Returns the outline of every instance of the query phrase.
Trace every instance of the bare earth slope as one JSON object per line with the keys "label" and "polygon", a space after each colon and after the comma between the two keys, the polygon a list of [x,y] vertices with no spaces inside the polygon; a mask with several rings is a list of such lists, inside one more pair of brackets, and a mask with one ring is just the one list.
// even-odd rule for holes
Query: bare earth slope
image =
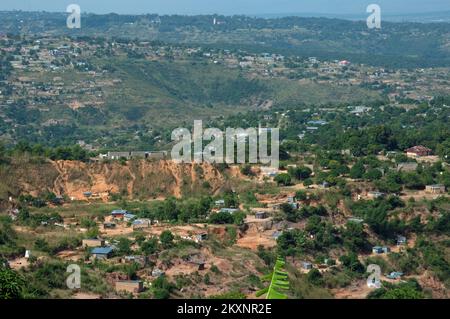
{"label": "bare earth slope", "polygon": [[0,177],[3,183],[1,194],[2,199],[7,199],[8,196],[17,196],[21,193],[28,193],[35,196],[46,191],[51,191],[58,195],[65,195],[75,200],[81,200],[86,199],[84,193],[89,192],[96,198],[107,199],[110,194],[120,194],[131,198],[145,199],[172,195],[178,197],[191,194],[214,194],[224,185],[224,177],[214,166],[207,164],[190,164],[178,165],[168,161],[140,161],[130,161],[125,166],[117,162],[91,163],[86,163],[75,161],[47,161],[39,163],[30,163],[26,165],[16,162],[0,170]]}

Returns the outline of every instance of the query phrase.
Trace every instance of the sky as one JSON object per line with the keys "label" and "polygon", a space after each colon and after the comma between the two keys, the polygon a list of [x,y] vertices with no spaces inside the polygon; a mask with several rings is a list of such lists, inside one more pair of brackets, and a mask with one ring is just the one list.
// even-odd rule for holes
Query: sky
{"label": "sky", "polygon": [[0,0],[0,10],[47,11],[54,11],[65,12],[66,6],[72,3],[80,5],[83,12],[102,13],[143,14],[147,13],[170,14],[211,14],[215,13],[227,15],[238,14],[254,15],[263,14],[291,14],[310,13],[339,14],[364,14],[368,5],[373,3],[381,6],[383,13],[400,14],[405,14],[444,11],[450,11],[450,0]]}

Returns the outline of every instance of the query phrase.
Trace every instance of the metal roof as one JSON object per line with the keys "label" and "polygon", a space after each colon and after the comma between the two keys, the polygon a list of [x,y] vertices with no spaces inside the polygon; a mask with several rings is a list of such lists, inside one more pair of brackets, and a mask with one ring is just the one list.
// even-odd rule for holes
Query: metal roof
{"label": "metal roof", "polygon": [[111,215],[123,215],[129,213],[125,210],[121,210],[122,209],[118,210],[113,210],[111,213]]}
{"label": "metal roof", "polygon": [[92,250],[92,254],[108,254],[112,252],[113,251],[112,247],[97,247]]}

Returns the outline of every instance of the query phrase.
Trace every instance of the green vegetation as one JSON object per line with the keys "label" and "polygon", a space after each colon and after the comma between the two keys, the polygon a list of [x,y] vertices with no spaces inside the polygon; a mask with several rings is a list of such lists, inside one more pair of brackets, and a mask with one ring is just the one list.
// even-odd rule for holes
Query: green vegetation
{"label": "green vegetation", "polygon": [[289,286],[288,273],[284,270],[285,262],[280,258],[278,258],[275,263],[272,273],[271,273],[263,278],[264,281],[268,281],[270,283],[268,287],[262,290],[258,291],[257,295],[260,296],[266,293],[266,299],[287,299],[286,291],[289,290]]}
{"label": "green vegetation", "polygon": [[367,298],[372,299],[423,299],[425,296],[419,284],[416,281],[412,280],[407,282],[398,284],[392,284],[384,282],[383,284],[383,288],[372,291]]}

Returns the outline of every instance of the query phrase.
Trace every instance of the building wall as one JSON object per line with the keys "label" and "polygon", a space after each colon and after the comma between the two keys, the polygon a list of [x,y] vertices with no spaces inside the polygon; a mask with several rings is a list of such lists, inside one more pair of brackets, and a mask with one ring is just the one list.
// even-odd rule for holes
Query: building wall
{"label": "building wall", "polygon": [[426,192],[432,193],[436,194],[445,193],[445,186],[437,187],[426,186]]}
{"label": "building wall", "polygon": [[138,293],[142,291],[143,289],[143,283],[141,282],[123,282],[117,281],[115,287],[116,291],[123,291],[131,293]]}

